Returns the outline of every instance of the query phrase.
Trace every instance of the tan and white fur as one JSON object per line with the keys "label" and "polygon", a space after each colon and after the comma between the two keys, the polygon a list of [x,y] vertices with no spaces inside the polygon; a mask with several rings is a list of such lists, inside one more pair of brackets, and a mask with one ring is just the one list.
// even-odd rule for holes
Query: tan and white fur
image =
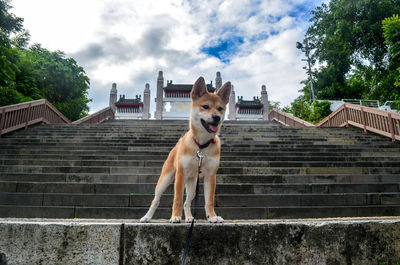
{"label": "tan and white fur", "polygon": [[[191,222],[193,218],[191,211],[191,203],[195,196],[198,173],[198,160],[195,159],[199,146],[195,143],[194,139],[202,145],[214,139],[216,143],[210,143],[208,147],[201,149],[205,157],[202,162],[200,177],[204,177],[204,187],[205,209],[207,220],[213,223],[220,223],[224,221],[223,218],[217,215],[214,210],[214,205],[216,182],[216,174],[219,166],[221,143],[218,134],[225,116],[226,106],[229,101],[231,89],[231,83],[227,82],[214,94],[207,91],[206,85],[203,77],[199,77],[193,86],[191,93],[191,111],[189,129],[170,152],[162,168],[162,171],[155,190],[155,195],[150,207],[145,216],[141,218],[140,222],[149,222],[152,218],[159,204],[161,196],[169,185],[175,178],[174,189],[174,198],[170,223],[179,223],[182,219],[182,207],[184,210],[186,222]],[[186,192],[186,200],[183,205],[183,192],[185,186]]]}

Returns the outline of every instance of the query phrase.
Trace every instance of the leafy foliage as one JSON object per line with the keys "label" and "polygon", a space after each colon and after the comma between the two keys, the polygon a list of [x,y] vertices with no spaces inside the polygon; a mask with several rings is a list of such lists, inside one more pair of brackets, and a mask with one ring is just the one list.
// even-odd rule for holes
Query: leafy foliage
{"label": "leafy foliage", "polygon": [[17,33],[22,31],[22,19],[16,17],[12,14],[8,13],[8,11],[11,7],[8,2],[10,1],[0,0],[0,87],[12,85],[12,81],[15,75],[17,68],[14,63],[15,59],[15,53],[12,47],[12,43],[9,36],[13,33]]}
{"label": "leafy foliage", "polygon": [[[400,99],[400,23],[399,15],[400,11],[400,0],[360,0],[356,1],[340,0],[332,0],[327,4],[323,3],[312,12],[311,25],[307,31],[307,38],[315,44],[316,48],[312,58],[314,69],[314,91],[317,99],[368,99],[379,100],[382,104],[386,101]],[[327,103],[310,103],[310,81],[302,81],[304,86],[299,92],[303,93],[284,110],[308,121],[315,122],[329,114]]]}
{"label": "leafy foliage", "polygon": [[314,101],[311,106],[311,112],[309,118],[308,116],[308,121],[312,122],[313,123],[317,123],[326,117],[331,113],[330,107],[331,103],[329,101],[325,100],[326,101]]}
{"label": "leafy foliage", "polygon": [[275,109],[280,109],[280,107],[281,103],[277,101],[268,101],[269,108],[270,110]]}
{"label": "leafy foliage", "polygon": [[312,123],[316,124],[331,113],[330,107],[331,103],[327,100],[323,101],[316,101],[312,102],[304,99],[304,98],[299,97],[292,102],[290,107],[284,107],[283,111],[290,113],[299,118]]}
{"label": "leafy foliage", "polygon": [[390,60],[390,67],[396,69],[398,73],[396,77],[396,86],[400,86],[400,30],[400,19],[398,14],[388,18],[384,19],[382,23],[383,25],[383,34],[385,38],[385,43],[389,44]]}
{"label": "leafy foliage", "polygon": [[320,99],[338,99],[347,98],[378,99],[382,101],[398,98],[399,92],[393,85],[396,76],[387,59],[394,54],[388,54],[387,46],[385,40],[382,25],[382,20],[400,12],[400,1],[384,0],[380,1],[370,0],[349,1],[345,0],[332,0],[327,4],[322,4],[312,12],[311,25],[306,34],[316,46],[314,57],[314,66],[317,61],[321,66],[314,72],[316,97]]}
{"label": "leafy foliage", "polygon": [[[28,48],[29,34],[23,30],[22,23],[23,20],[7,12],[11,8],[7,1],[0,0],[0,106],[19,103],[36,99],[45,98],[51,102],[58,110],[71,120],[76,120],[86,115],[89,109],[87,105],[89,101],[87,97],[89,86],[89,79],[86,75],[83,68],[78,65],[74,59],[70,58],[66,58],[64,53],[60,51],[52,52],[36,44]],[[15,37],[11,38],[12,33]]]}

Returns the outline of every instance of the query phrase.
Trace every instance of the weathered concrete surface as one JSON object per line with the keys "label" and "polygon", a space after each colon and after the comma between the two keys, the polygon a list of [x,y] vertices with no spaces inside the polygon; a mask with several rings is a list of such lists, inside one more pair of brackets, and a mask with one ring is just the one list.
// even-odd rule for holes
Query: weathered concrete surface
{"label": "weathered concrete surface", "polygon": [[[311,265],[372,264],[378,264],[378,262],[389,262],[385,264],[394,264],[400,261],[400,220],[364,221],[309,221],[287,222],[256,222],[220,224],[196,224],[188,257],[187,264],[285,264]],[[189,225],[153,224],[126,224],[124,234],[124,264],[179,264],[183,251],[182,252]]]}
{"label": "weathered concrete surface", "polygon": [[[366,264],[378,264],[385,261],[387,265],[400,263],[400,218],[373,218],[314,220],[288,220],[232,222],[220,224],[196,223],[191,246],[186,264],[275,264],[317,265]],[[13,220],[0,219],[0,257],[5,256],[9,264],[117,264],[121,265],[132,264],[180,264],[189,224],[170,224],[166,222],[144,224],[136,223],[136,220],[91,220],[55,220],[51,221]]]}
{"label": "weathered concrete surface", "polygon": [[86,223],[66,221],[49,222],[41,221],[0,221],[0,253],[5,255],[9,265],[18,264],[118,264],[119,260],[120,234],[120,224],[105,223]]}

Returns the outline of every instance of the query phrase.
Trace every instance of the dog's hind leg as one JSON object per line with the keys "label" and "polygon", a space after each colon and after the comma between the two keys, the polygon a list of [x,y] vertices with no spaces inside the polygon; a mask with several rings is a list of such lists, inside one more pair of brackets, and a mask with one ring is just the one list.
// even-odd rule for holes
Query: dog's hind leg
{"label": "dog's hind leg", "polygon": [[174,154],[173,149],[165,162],[163,166],[161,174],[155,189],[155,195],[150,207],[148,211],[145,216],[143,216],[140,220],[140,222],[149,222],[152,218],[158,206],[162,195],[173,180],[174,179],[175,171],[173,164]]}

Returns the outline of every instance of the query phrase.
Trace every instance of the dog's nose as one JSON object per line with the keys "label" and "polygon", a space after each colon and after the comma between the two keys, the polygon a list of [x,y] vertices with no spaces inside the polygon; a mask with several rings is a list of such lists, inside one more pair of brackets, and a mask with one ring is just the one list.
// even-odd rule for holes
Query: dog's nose
{"label": "dog's nose", "polygon": [[217,123],[221,120],[220,116],[216,115],[212,115],[212,118],[215,123]]}

